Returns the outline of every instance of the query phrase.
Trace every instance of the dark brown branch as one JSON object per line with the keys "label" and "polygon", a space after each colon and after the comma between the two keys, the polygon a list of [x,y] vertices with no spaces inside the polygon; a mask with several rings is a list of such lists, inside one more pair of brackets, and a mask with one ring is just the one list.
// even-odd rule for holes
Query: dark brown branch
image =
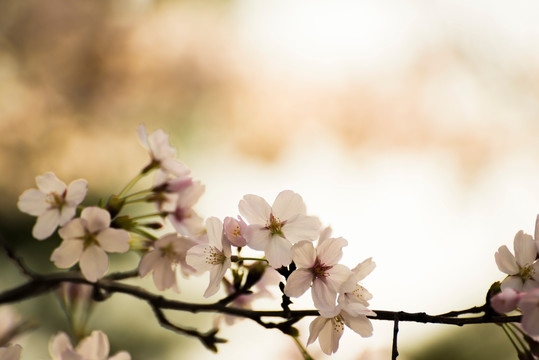
{"label": "dark brown branch", "polygon": [[393,337],[392,346],[392,360],[396,360],[399,354],[398,351],[397,340],[399,329],[399,321],[398,316],[395,316],[394,321]]}

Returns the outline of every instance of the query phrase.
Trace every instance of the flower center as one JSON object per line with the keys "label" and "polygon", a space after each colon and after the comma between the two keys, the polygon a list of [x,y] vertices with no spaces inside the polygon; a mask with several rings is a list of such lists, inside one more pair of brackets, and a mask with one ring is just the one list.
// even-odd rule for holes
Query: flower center
{"label": "flower center", "polygon": [[341,315],[337,315],[339,316],[334,317],[332,322],[334,331],[339,333],[343,331],[344,331],[344,323],[343,319]]}
{"label": "flower center", "polygon": [[520,272],[520,277],[523,279],[532,279],[535,274],[535,270],[532,266],[528,266],[523,268],[522,268]]}
{"label": "flower center", "polygon": [[320,261],[317,257],[315,263],[311,269],[311,273],[312,272],[314,277],[317,278],[324,278],[330,275],[326,272],[333,267],[329,266],[322,263]]}
{"label": "flower center", "polygon": [[86,249],[92,245],[99,245],[99,244],[95,236],[96,235],[89,233],[91,234],[86,234],[82,239],[84,243],[83,244],[83,249]]}
{"label": "flower center", "polygon": [[213,246],[208,246],[204,248],[205,260],[207,264],[215,265],[219,264],[224,263],[226,257],[224,255],[220,250]]}
{"label": "flower center", "polygon": [[45,201],[49,204],[50,204],[50,208],[54,208],[61,209],[64,204],[65,204],[65,200],[63,194],[61,195],[55,192],[52,192],[47,194]]}
{"label": "flower center", "polygon": [[266,226],[265,228],[270,231],[271,235],[278,235],[282,237],[284,237],[284,235],[282,231],[282,227],[285,223],[286,222],[282,222],[272,214],[270,214],[270,218],[268,222],[267,221]]}

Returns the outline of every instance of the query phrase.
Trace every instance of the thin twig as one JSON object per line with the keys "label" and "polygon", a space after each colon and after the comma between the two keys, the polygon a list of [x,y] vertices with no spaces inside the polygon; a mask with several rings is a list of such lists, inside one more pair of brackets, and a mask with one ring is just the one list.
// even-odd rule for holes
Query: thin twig
{"label": "thin twig", "polygon": [[24,262],[21,257],[17,256],[13,250],[7,243],[7,242],[4,237],[0,233],[0,246],[4,248],[8,257],[13,260],[21,272],[25,275],[30,278],[33,278],[37,276],[33,271],[29,269]]}
{"label": "thin twig", "polygon": [[398,313],[395,313],[394,320],[393,338],[392,345],[392,360],[396,360],[399,354],[398,351],[397,342],[397,338],[399,330],[399,318]]}

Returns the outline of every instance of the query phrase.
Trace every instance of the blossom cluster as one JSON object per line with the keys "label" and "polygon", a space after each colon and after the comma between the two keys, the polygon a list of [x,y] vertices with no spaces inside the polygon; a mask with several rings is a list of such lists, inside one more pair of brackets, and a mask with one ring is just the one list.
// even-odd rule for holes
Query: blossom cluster
{"label": "blossom cluster", "polygon": [[[290,190],[280,192],[271,205],[259,195],[247,194],[238,202],[238,213],[221,219],[214,217],[203,218],[193,209],[206,188],[201,182],[193,178],[189,169],[176,159],[176,150],[170,146],[168,136],[162,129],[149,134],[143,124],[138,129],[139,140],[149,154],[150,160],[142,169],[121,191],[96,205],[82,206],[88,187],[87,180],[76,180],[67,185],[50,172],[36,178],[37,188],[26,190],[19,198],[18,206],[20,210],[38,218],[31,234],[38,240],[47,239],[57,232],[62,241],[49,258],[58,268],[78,270],[89,283],[97,283],[106,276],[109,266],[109,253],[137,252],[140,256],[138,272],[141,278],[151,274],[156,288],[161,291],[169,289],[179,292],[179,278],[209,272],[209,283],[203,295],[210,298],[222,290],[232,299],[230,306],[250,308],[253,300],[273,294],[268,288],[277,285],[288,302],[283,309],[292,303],[291,298],[300,297],[310,289],[313,305],[320,315],[311,322],[308,345],[318,339],[322,350],[327,354],[335,353],[345,325],[363,337],[372,335],[372,326],[368,317],[377,315],[367,307],[372,296],[360,283],[376,266],[370,257],[352,268],[339,263],[348,241],[341,237],[332,237],[330,227],[323,228],[318,218],[307,213],[306,206],[300,195]],[[95,331],[74,349],[65,334],[59,334],[51,344],[51,353],[54,359],[86,359],[93,350],[94,358],[105,359],[108,355],[108,341],[103,333]],[[131,204],[149,204],[153,210],[143,215],[133,215],[127,210]],[[150,173],[154,174],[153,183],[147,188],[135,191],[135,185]],[[129,359],[128,355],[121,353],[109,359]],[[96,350],[94,343],[102,344],[102,348]],[[229,316],[225,320],[231,324],[234,319]]]}

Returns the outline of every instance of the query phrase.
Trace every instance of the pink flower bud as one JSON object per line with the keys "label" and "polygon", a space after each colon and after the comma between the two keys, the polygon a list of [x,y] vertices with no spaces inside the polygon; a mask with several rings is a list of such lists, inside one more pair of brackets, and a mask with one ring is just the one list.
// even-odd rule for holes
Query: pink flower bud
{"label": "pink flower bud", "polygon": [[496,295],[490,299],[490,304],[493,309],[497,312],[501,314],[508,313],[516,309],[518,301],[519,301],[521,296],[518,292],[511,288],[505,288],[504,290]]}
{"label": "pink flower bud", "polygon": [[247,227],[246,223],[238,216],[239,221],[231,217],[226,217],[224,220],[224,232],[231,244],[238,247],[242,247],[246,245],[247,241],[243,235]]}

